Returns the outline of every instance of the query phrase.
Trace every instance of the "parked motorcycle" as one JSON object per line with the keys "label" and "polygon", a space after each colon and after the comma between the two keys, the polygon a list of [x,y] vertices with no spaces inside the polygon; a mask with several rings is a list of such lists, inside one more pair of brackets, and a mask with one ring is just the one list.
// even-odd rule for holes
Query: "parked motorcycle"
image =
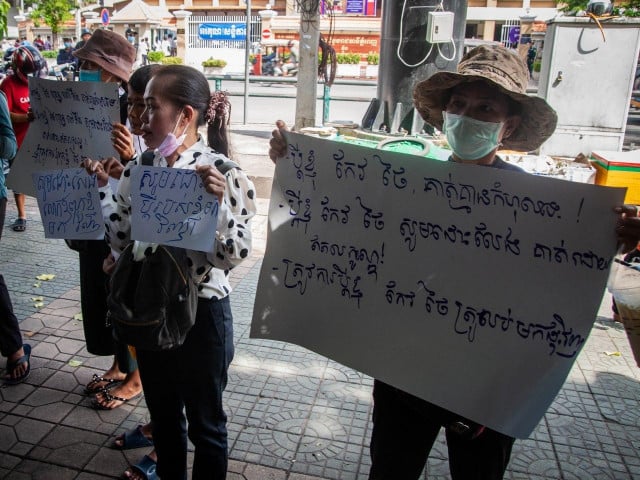
{"label": "parked motorcycle", "polygon": [[74,81],[75,69],[75,65],[72,63],[63,63],[65,64],[56,65],[49,67],[49,76],[52,76],[61,81]]}

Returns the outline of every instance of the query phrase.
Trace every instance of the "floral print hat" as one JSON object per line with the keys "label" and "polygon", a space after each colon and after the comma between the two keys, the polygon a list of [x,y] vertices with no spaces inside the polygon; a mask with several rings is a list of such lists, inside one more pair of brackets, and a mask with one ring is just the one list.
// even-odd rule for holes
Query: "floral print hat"
{"label": "floral print hat", "polygon": [[522,121],[518,127],[509,137],[502,140],[503,148],[521,151],[531,151],[536,149],[554,133],[557,122],[557,114],[543,98],[526,94],[529,72],[525,63],[515,52],[500,45],[482,45],[471,50],[463,56],[458,66],[457,72],[438,72],[414,87],[414,105],[424,120],[429,124],[441,130],[443,125],[443,112],[449,97],[449,89],[466,82],[483,81],[496,87],[520,105]]}

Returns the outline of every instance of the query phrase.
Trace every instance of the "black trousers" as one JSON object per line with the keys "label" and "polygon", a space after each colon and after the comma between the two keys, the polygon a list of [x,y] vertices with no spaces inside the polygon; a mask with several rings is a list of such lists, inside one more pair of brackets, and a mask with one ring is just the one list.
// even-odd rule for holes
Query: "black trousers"
{"label": "black trousers", "polygon": [[106,302],[108,277],[102,269],[103,262],[110,250],[105,240],[89,240],[84,242],[84,247],[79,253],[81,300],[81,307],[83,318],[83,325],[87,349],[91,354],[105,356],[115,354],[116,348],[112,328],[107,322],[107,306]]}
{"label": "black trousers", "polygon": [[419,480],[433,445],[441,428],[445,428],[452,480],[499,480],[503,478],[515,439],[490,429],[486,428],[476,438],[472,438],[473,429],[469,434],[456,433],[453,427],[460,417],[446,410],[377,380],[374,384],[374,393],[373,432],[370,446],[372,463],[369,480]]}
{"label": "black trousers", "polygon": [[[0,355],[7,357],[16,352],[22,345],[22,338],[17,319],[13,311],[13,307],[5,281],[2,275],[0,275]],[[7,198],[0,198],[0,238],[1,238],[6,212]]]}
{"label": "black trousers", "polygon": [[234,354],[232,317],[229,297],[218,300],[199,299],[195,324],[189,332],[183,345],[176,349],[165,351],[147,351],[137,350],[138,363],[146,401],[153,425],[154,444],[158,455],[158,475],[163,480],[187,480],[187,418],[188,422],[188,435],[195,448],[192,475],[193,480],[213,479],[222,480],[226,478],[228,459],[227,430],[226,425],[227,417],[223,409],[222,396],[227,383],[227,371]]}
{"label": "black trousers", "polygon": [[23,345],[22,338],[17,319],[14,314],[12,305],[8,290],[4,278],[0,274],[0,353],[5,357],[15,353]]}

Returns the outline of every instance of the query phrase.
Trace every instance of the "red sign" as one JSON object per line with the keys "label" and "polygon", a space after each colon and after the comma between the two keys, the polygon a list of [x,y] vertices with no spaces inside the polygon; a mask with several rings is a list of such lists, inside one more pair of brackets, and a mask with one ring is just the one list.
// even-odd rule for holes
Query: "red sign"
{"label": "red sign", "polygon": [[272,37],[272,33],[270,29],[266,28],[262,30],[262,39],[265,40],[269,39]]}

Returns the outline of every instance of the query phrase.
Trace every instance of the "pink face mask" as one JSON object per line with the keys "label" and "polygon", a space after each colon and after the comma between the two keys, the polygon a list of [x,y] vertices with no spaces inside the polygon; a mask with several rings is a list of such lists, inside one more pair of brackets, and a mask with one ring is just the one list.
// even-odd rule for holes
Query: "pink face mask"
{"label": "pink face mask", "polygon": [[186,137],[186,132],[187,128],[186,125],[182,134],[177,138],[174,133],[180,120],[182,116],[182,111],[173,130],[173,132],[169,133],[164,139],[160,145],[156,149],[163,157],[167,158],[173,154],[183,143]]}

